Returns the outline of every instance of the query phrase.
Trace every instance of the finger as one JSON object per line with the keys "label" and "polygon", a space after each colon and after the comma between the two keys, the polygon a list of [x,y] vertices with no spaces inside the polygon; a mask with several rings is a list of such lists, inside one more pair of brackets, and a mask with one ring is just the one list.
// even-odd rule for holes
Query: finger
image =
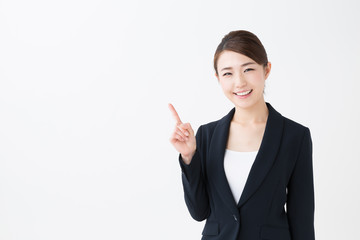
{"label": "finger", "polygon": [[190,123],[184,123],[182,124],[181,124],[178,126],[182,128],[180,129],[186,130],[189,134],[194,135],[194,132],[192,128]]}
{"label": "finger", "polygon": [[182,123],[182,122],[178,114],[173,105],[169,103],[168,106],[170,110],[171,111],[174,118],[178,124],[181,123]]}
{"label": "finger", "polygon": [[180,130],[178,128],[176,131],[176,135],[177,134],[184,138],[184,139],[188,139],[188,136],[185,136],[187,135]]}
{"label": "finger", "polygon": [[184,139],[184,140],[188,140],[190,138],[187,136],[178,129],[176,128],[172,134],[172,137],[175,137],[177,135]]}
{"label": "finger", "polygon": [[189,136],[190,134],[187,129],[182,128],[180,125],[178,125],[176,126],[179,131],[182,131],[180,132],[186,136]]}
{"label": "finger", "polygon": [[187,140],[179,135],[176,135],[176,138],[181,141],[183,142]]}
{"label": "finger", "polygon": [[170,141],[174,143],[178,141],[184,142],[185,140],[185,139],[176,133],[174,133],[170,140]]}
{"label": "finger", "polygon": [[184,130],[178,127],[180,126],[176,125],[174,131],[174,133],[181,135],[183,138],[188,138],[188,136],[185,136],[187,135],[183,132]]}
{"label": "finger", "polygon": [[192,128],[190,123],[186,123],[188,126],[188,130],[192,136],[193,135],[195,134],[193,129]]}

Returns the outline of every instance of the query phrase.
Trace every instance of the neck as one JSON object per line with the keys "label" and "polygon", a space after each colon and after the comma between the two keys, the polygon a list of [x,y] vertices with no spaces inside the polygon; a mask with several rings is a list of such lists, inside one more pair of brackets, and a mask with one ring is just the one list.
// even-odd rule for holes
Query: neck
{"label": "neck", "polygon": [[267,121],[268,113],[268,109],[266,104],[264,100],[260,101],[252,106],[248,108],[240,108],[242,107],[235,106],[235,112],[232,121],[236,123],[245,124],[259,123],[263,123]]}

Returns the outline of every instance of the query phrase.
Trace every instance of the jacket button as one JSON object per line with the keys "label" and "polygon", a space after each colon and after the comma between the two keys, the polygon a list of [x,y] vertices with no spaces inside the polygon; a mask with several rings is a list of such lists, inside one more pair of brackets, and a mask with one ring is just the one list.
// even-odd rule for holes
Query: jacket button
{"label": "jacket button", "polygon": [[233,216],[234,220],[237,221],[238,221],[238,220],[234,214]]}

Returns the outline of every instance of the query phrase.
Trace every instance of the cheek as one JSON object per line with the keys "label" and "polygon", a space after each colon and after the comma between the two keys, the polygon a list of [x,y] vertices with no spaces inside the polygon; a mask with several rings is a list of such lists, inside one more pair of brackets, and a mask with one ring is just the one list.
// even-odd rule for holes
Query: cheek
{"label": "cheek", "polygon": [[225,95],[226,94],[231,90],[230,84],[221,84],[221,87]]}
{"label": "cheek", "polygon": [[259,73],[258,73],[256,74],[255,74],[252,76],[250,81],[254,84],[259,85],[264,85],[265,81],[265,79],[263,75]]}
{"label": "cheek", "polygon": [[223,91],[226,92],[232,89],[232,86],[230,81],[221,81],[220,83]]}

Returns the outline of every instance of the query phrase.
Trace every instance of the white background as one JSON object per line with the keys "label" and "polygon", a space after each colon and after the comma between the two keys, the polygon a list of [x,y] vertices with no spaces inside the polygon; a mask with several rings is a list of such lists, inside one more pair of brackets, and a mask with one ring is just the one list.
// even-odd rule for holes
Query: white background
{"label": "white background", "polygon": [[9,0],[0,2],[0,240],[127,239],[200,239],[203,225],[191,219],[184,202],[178,154],[168,141],[175,123],[167,106],[169,102],[173,103],[184,122],[190,122],[195,130],[202,124],[219,119],[230,111],[233,106],[223,94],[212,69],[213,54],[222,37],[232,30],[245,29],[254,32],[264,44],[273,69],[266,83],[265,100],[283,115],[309,127],[312,133],[316,198],[315,224],[317,240],[358,239],[360,190],[359,157],[360,109],[359,105],[360,35],[359,2],[355,0],[329,1],[187,1],[155,0],[122,1],[98,0],[27,1]]}

